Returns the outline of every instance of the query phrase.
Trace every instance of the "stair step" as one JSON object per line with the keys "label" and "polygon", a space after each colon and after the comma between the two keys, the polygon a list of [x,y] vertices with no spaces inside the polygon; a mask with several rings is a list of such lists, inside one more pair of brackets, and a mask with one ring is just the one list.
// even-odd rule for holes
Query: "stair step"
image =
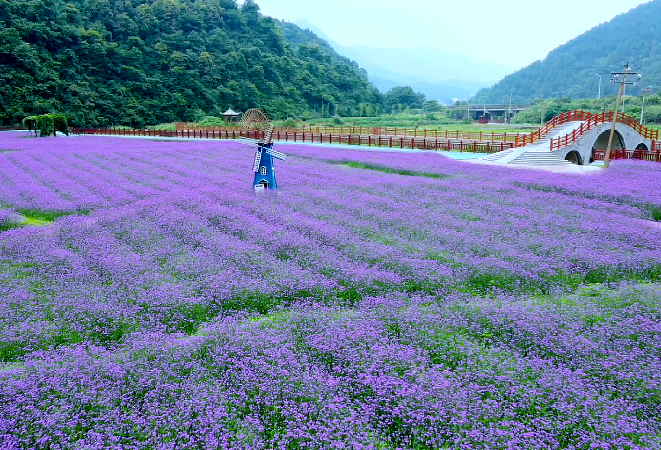
{"label": "stair step", "polygon": [[536,160],[537,161],[523,160],[520,160],[516,161],[511,161],[510,164],[519,165],[563,165],[572,164],[568,161],[560,160],[553,161],[547,160],[542,161]]}
{"label": "stair step", "polygon": [[524,165],[542,165],[546,166],[561,165],[571,164],[570,162],[560,158],[556,155],[550,152],[534,151],[525,151],[510,161],[509,164]]}

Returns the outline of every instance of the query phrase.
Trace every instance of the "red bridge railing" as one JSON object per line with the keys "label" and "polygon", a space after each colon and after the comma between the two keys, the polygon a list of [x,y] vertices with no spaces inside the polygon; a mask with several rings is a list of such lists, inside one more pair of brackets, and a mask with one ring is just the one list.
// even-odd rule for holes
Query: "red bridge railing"
{"label": "red bridge railing", "polygon": [[[612,111],[599,114],[594,114],[583,111],[571,111],[565,114],[569,119],[562,123],[573,121],[584,121],[579,127],[566,135],[550,140],[550,150],[552,151],[571,144],[575,142],[588,131],[597,126],[606,123],[612,122],[614,118],[614,114]],[[632,128],[646,139],[655,141],[659,139],[659,130],[655,130],[645,127],[633,118],[622,113],[618,113],[618,122],[628,126]]]}
{"label": "red bridge railing", "polygon": [[[635,150],[617,149],[611,150],[610,160],[640,160],[661,162],[661,148],[654,150],[649,150],[639,149]],[[598,161],[603,161],[605,158],[605,150],[593,150],[593,160]]]}

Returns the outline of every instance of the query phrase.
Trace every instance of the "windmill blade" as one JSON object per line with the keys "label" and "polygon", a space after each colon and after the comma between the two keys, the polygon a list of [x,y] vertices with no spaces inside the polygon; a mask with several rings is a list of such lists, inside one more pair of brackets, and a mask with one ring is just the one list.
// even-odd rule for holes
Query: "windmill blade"
{"label": "windmill blade", "polygon": [[262,152],[258,150],[256,153],[253,169],[253,170],[256,174],[259,170],[262,156]]}
{"label": "windmill blade", "polygon": [[266,149],[266,152],[272,156],[273,157],[280,160],[285,160],[287,156],[286,154],[276,151],[272,149]]}
{"label": "windmill blade", "polygon": [[264,141],[265,144],[267,144],[271,143],[274,129],[274,125],[272,124],[271,124],[268,129],[265,136]]}
{"label": "windmill blade", "polygon": [[239,137],[238,141],[243,144],[250,145],[257,145],[261,142],[259,140],[245,137]]}

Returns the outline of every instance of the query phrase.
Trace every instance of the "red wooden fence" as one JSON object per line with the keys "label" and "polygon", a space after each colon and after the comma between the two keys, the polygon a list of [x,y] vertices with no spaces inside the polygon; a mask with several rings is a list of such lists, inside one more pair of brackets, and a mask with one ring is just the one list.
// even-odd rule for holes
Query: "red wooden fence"
{"label": "red wooden fence", "polygon": [[[555,117],[538,130],[529,134],[484,132],[470,132],[380,127],[319,127],[297,128],[274,128],[273,139],[279,141],[378,146],[382,147],[492,153],[515,147],[521,147],[541,139],[550,131],[559,126],[572,121],[582,121],[581,126],[564,136],[550,140],[550,150],[558,149],[574,142],[593,127],[613,120],[613,112],[598,114],[575,110],[566,112]],[[161,130],[144,130],[128,129],[74,130],[74,132],[85,134],[181,138],[236,139],[243,137],[254,139],[264,138],[264,131],[247,131],[237,127],[206,127],[201,129],[191,128],[179,124],[179,129],[171,131]],[[659,141],[659,130],[653,130],[645,127],[629,116],[619,113],[618,121],[631,127],[647,139],[654,140],[648,156],[661,152],[661,141]],[[643,159],[657,160],[650,156]]]}
{"label": "red wooden fence", "polygon": [[[637,150],[615,149],[611,150],[610,160],[621,160],[625,159],[661,162],[661,148],[652,151],[648,150]],[[593,159],[596,161],[603,161],[605,158],[605,150],[593,150]]]}
{"label": "red wooden fence", "polygon": [[[273,134],[273,139],[279,141],[375,146],[394,148],[437,150],[451,150],[465,152],[493,153],[512,148],[515,144],[511,142],[471,141],[453,138],[447,139],[440,137],[390,136],[375,135],[319,133],[303,131],[286,131],[276,130]],[[253,139],[260,139],[264,137],[264,131],[247,131],[239,129],[229,130],[176,130],[172,131],[160,130],[111,129],[78,129],[73,132],[83,134],[154,137],[183,138],[229,139],[238,139],[242,137]]]}
{"label": "red wooden fence", "polygon": [[[425,137],[472,140],[496,142],[516,142],[526,136],[527,142],[530,143],[530,133],[486,132],[482,131],[476,132],[453,130],[444,130],[409,128],[385,127],[341,126],[337,127],[323,126],[315,127],[275,127],[273,132],[305,134],[313,133],[317,135],[321,134],[362,135],[408,137]],[[219,132],[223,134],[244,131],[242,127],[199,127],[194,124],[182,123],[176,123],[176,130],[180,132],[192,131],[213,132]]]}
{"label": "red wooden fence", "polygon": [[[296,128],[275,127],[273,131],[289,135],[300,134],[329,135],[333,134],[346,135],[359,135],[437,138],[486,142],[513,142],[515,147],[521,147],[535,142],[541,139],[552,130],[559,126],[572,121],[586,121],[595,116],[600,116],[588,112],[575,110],[563,113],[553,118],[537,130],[530,133],[484,132],[485,131],[473,132],[429,129],[386,127],[366,127],[360,126],[334,127],[324,126]],[[244,132],[241,127],[200,127],[190,123],[177,122],[176,126],[177,132],[208,132],[219,133],[224,136],[230,134]],[[638,127],[649,130],[637,124]],[[631,120],[628,116],[624,116]]]}

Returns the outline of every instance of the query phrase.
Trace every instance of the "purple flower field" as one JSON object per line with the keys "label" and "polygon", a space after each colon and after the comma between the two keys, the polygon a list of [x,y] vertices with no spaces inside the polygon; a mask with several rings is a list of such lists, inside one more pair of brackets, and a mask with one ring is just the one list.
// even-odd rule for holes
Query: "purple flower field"
{"label": "purple flower field", "polygon": [[0,449],[282,449],[317,448],[381,449],[661,449],[661,172],[657,163],[616,161],[608,171],[578,176],[473,165],[430,153],[391,153],[295,145],[275,145],[290,158],[276,164],[279,194],[255,196],[252,187],[253,150],[231,141],[164,141],[100,137],[26,139],[24,133],[0,132]]}

